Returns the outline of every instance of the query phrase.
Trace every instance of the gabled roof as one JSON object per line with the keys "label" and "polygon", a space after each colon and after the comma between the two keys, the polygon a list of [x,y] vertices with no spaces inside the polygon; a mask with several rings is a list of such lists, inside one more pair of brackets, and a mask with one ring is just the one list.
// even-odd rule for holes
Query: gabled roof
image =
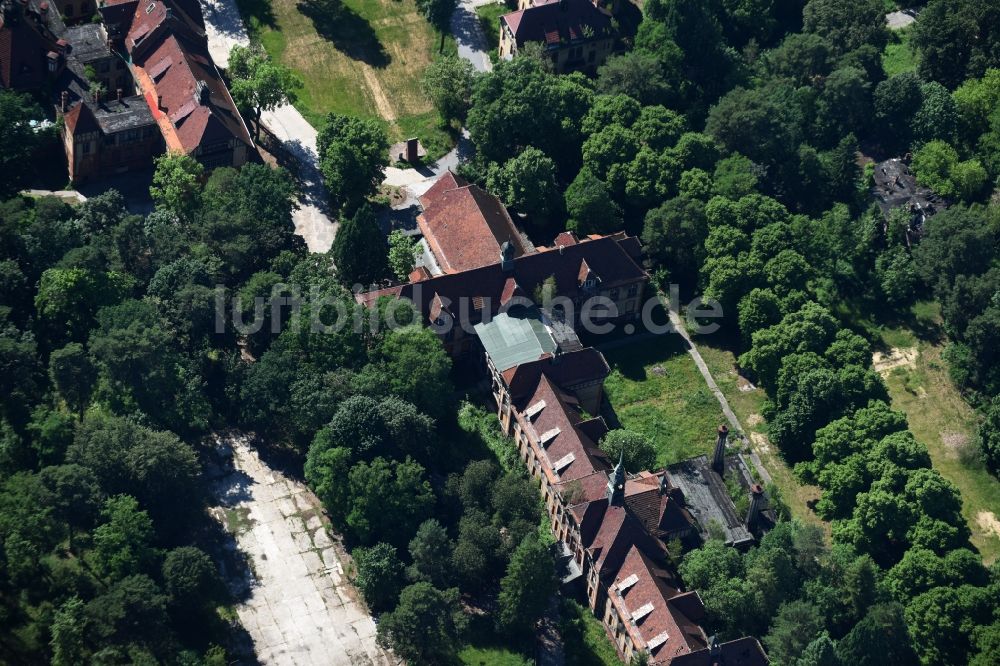
{"label": "gabled roof", "polygon": [[586,383],[601,381],[611,373],[606,360],[601,352],[593,348],[587,347],[521,364],[503,371],[501,374],[515,403],[520,404],[535,390],[542,375],[549,378],[555,385],[567,390]]}
{"label": "gabled roof", "polygon": [[626,630],[633,635],[635,645],[650,648],[651,664],[663,664],[680,655],[705,648],[708,644],[706,635],[698,623],[704,616],[704,607],[696,592],[681,592],[677,582],[671,574],[657,564],[634,545],[625,558],[613,584],[609,586],[609,597],[624,618],[634,618],[634,622],[626,622]]}
{"label": "gabled roof", "polygon": [[500,18],[511,30],[519,48],[526,42],[543,42],[546,46],[554,48],[569,42],[587,40],[592,38],[609,36],[611,31],[611,19],[595,7],[591,0],[555,0],[504,15]]}
{"label": "gabled roof", "polygon": [[221,76],[208,53],[204,30],[181,9],[162,0],[152,0],[138,5],[125,43],[132,58],[135,78],[164,137],[168,149],[190,154],[201,146],[234,139],[252,146],[252,141]]}
{"label": "gabled roof", "polygon": [[513,245],[515,257],[522,256],[527,250],[507,210],[497,198],[449,171],[441,176],[420,199],[424,211],[418,218],[418,224],[444,273],[455,273],[499,262],[501,245],[508,240]]}
{"label": "gabled roof", "polygon": [[689,654],[678,656],[671,662],[671,666],[766,666],[770,663],[760,643],[756,638],[748,637],[744,637],[719,644],[713,650],[711,646]]}
{"label": "gabled roof", "polygon": [[[669,538],[672,534],[690,529],[694,523],[692,517],[682,505],[682,495],[678,489],[669,486],[669,481],[664,472],[657,473],[641,472],[639,477],[627,480],[625,490],[625,504],[642,523],[646,530],[660,538]],[[661,492],[661,481],[666,487],[666,492]]]}
{"label": "gabled roof", "polygon": [[89,106],[82,101],[77,103],[68,110],[64,116],[64,122],[67,132],[71,135],[83,134],[100,131],[100,127],[97,120]]}
{"label": "gabled roof", "polygon": [[0,11],[0,87],[21,90],[33,89],[43,83],[47,74],[47,62],[46,55],[54,46],[54,42],[36,28],[32,18],[25,11],[25,16],[6,19]]}
{"label": "gabled roof", "polygon": [[[533,429],[536,434],[555,433],[544,445],[543,461],[547,462],[556,482],[564,482],[589,476],[608,467],[607,455],[575,426],[582,420],[574,406],[575,400],[563,392],[548,377],[541,375],[530,403],[544,405],[524,427]],[[555,462],[569,460],[565,466],[557,470]]]}
{"label": "gabled roof", "polygon": [[[355,295],[358,301],[371,306],[380,296],[389,295],[410,299],[426,319],[431,298],[438,295],[453,304],[456,313],[462,301],[478,300],[492,315],[500,311],[505,290],[512,277],[524,293],[530,294],[549,277],[555,277],[556,288],[554,296],[573,298],[581,294],[578,281],[581,262],[585,260],[589,268],[601,277],[601,287],[605,289],[647,280],[648,276],[625,247],[630,246],[629,237],[622,234],[607,236],[590,236],[573,245],[549,248],[541,247],[534,253],[525,254],[514,259],[509,270],[505,271],[499,261],[499,249],[494,264],[455,273],[447,273],[420,281]],[[473,324],[478,322],[483,313],[469,304],[467,310]]]}

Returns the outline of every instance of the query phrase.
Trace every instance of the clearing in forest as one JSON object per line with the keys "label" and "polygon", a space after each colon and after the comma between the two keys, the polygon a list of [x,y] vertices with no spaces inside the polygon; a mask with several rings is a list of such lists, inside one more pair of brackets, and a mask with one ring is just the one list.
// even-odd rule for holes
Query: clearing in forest
{"label": "clearing in forest", "polygon": [[963,514],[972,533],[971,541],[980,551],[986,564],[992,563],[1000,554],[1000,534],[996,520],[1000,513],[1000,481],[989,473],[977,456],[976,414],[959,393],[948,375],[947,364],[942,357],[943,344],[920,341],[915,344],[918,354],[912,367],[901,366],[889,371],[885,376],[894,409],[905,411],[913,435],[928,448],[934,468],[960,488],[963,504]]}

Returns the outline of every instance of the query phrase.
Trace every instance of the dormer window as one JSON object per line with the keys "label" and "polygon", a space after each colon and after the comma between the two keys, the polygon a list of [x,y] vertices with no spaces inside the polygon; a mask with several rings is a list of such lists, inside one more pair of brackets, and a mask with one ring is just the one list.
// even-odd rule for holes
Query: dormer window
{"label": "dormer window", "polygon": [[596,279],[589,277],[584,281],[583,286],[586,289],[593,289],[596,285]]}
{"label": "dormer window", "polygon": [[148,5],[145,10],[147,14],[150,14],[155,8],[155,2],[153,2]]}

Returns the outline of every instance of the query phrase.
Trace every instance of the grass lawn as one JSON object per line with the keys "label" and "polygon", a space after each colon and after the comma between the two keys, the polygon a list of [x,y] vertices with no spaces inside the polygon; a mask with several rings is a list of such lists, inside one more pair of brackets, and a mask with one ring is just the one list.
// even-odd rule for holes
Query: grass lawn
{"label": "grass lawn", "polygon": [[531,666],[534,662],[520,654],[516,653],[504,648],[468,646],[459,652],[459,662],[468,666]]}
{"label": "grass lawn", "polygon": [[917,56],[911,45],[912,25],[897,31],[891,31],[890,40],[885,49],[882,56],[883,66],[888,77],[902,73],[916,70],[917,64]]}
{"label": "grass lawn", "polygon": [[890,329],[882,336],[887,346],[898,348],[916,348],[917,354],[912,363],[887,370],[884,374],[894,408],[905,412],[913,435],[928,448],[934,468],[955,484],[962,493],[963,512],[972,533],[972,541],[987,564],[994,562],[1000,554],[1000,483],[975,457],[977,416],[957,390],[948,375],[947,363],[941,358],[943,343],[919,338],[905,329]]}
{"label": "grass lawn", "polygon": [[[420,90],[419,82],[423,71],[437,55],[440,39],[416,8],[415,0],[237,0],[252,38],[258,39],[271,56],[294,69],[305,83],[296,106],[314,126],[320,125],[326,113],[335,112],[358,116],[379,118],[386,123],[392,140],[397,141],[416,134],[429,151],[429,159],[435,159],[453,146],[450,130],[442,126],[440,116]],[[454,40],[449,36],[445,43],[445,52],[455,50]]]}
{"label": "grass lawn", "polygon": [[659,464],[668,464],[712,451],[717,426],[725,421],[718,402],[705,383],[692,359],[685,350],[680,335],[664,335],[640,341],[604,352],[612,371],[605,383],[606,394],[623,427],[643,433],[657,444]]}
{"label": "grass lawn", "polygon": [[475,10],[491,50],[499,49],[499,17],[512,11],[502,2],[498,2],[479,6]]}
{"label": "grass lawn", "polygon": [[793,516],[801,521],[824,526],[828,530],[828,525],[814,513],[810,507],[820,496],[820,488],[801,484],[793,474],[790,468],[767,439],[767,425],[760,414],[767,398],[763,389],[757,388],[746,390],[751,386],[738,376],[732,345],[718,336],[701,336],[695,338],[695,342],[712,375],[744,429],[744,433],[751,441],[753,448],[772,477]]}
{"label": "grass lawn", "polygon": [[568,600],[563,605],[563,634],[565,649],[566,663],[575,666],[622,666],[623,662],[619,659],[616,649],[606,633],[603,625],[586,607],[574,601]]}

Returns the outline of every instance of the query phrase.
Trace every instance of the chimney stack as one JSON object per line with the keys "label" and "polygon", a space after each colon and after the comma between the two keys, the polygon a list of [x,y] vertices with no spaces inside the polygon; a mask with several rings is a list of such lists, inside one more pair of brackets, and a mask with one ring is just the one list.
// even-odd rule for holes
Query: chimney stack
{"label": "chimney stack", "polygon": [[659,480],[659,494],[662,496],[668,494],[670,490],[670,485],[667,477],[667,473],[665,468]]}
{"label": "chimney stack", "polygon": [[712,468],[721,475],[724,475],[725,457],[726,447],[728,435],[728,428],[724,424],[719,426],[717,434],[717,439],[712,462]]}
{"label": "chimney stack", "polygon": [[746,525],[748,530],[753,531],[756,526],[760,513],[764,498],[764,489],[758,484],[751,485],[751,500],[746,519]]}
{"label": "chimney stack", "polygon": [[66,113],[68,105],[68,91],[61,91],[60,100],[60,107],[61,113]]}
{"label": "chimney stack", "polygon": [[411,138],[406,141],[406,148],[405,159],[410,165],[417,163],[419,160],[419,140],[416,138]]}
{"label": "chimney stack", "polygon": [[117,92],[117,101],[120,105],[121,104],[123,99],[123,89],[119,87],[116,92]]}

